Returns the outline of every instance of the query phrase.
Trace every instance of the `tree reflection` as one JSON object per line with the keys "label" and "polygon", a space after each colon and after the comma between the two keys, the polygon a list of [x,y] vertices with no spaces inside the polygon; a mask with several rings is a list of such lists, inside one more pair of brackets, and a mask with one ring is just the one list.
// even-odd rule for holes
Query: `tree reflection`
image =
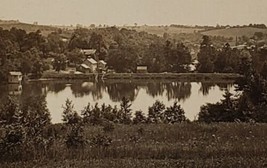
{"label": "tree reflection", "polygon": [[201,85],[199,91],[200,92],[205,96],[209,94],[210,89],[216,86],[218,86],[221,91],[225,91],[230,89],[233,85],[233,83],[220,82],[215,84],[216,83],[205,82],[201,82]]}
{"label": "tree reflection", "polygon": [[76,97],[83,97],[91,94],[93,98],[93,100],[98,100],[102,98],[103,98],[103,92],[105,91],[105,87],[104,83],[100,82],[97,83],[93,82],[85,82],[81,83],[73,83],[70,87],[72,91],[72,94]]}
{"label": "tree reflection", "polygon": [[111,100],[115,102],[120,102],[124,96],[125,97],[127,98],[131,101],[134,101],[138,93],[138,89],[137,84],[129,82],[130,83],[111,83],[107,84],[107,91],[109,95]]}
{"label": "tree reflection", "polygon": [[162,96],[164,92],[165,88],[164,90],[164,85],[160,82],[154,82],[152,83],[148,83],[147,86],[146,93],[151,96],[154,97],[158,96]]}
{"label": "tree reflection", "polygon": [[223,91],[230,90],[230,89],[233,85],[233,83],[228,84],[230,83],[217,83],[218,86],[221,91]]}
{"label": "tree reflection", "polygon": [[49,82],[47,86],[48,90],[48,91],[56,93],[56,94],[62,91],[66,88],[66,84],[64,83]]}
{"label": "tree reflection", "polygon": [[166,95],[168,99],[168,100],[175,99],[179,101],[181,100],[185,100],[190,97],[191,93],[191,87],[192,87],[190,82],[174,82],[170,83],[166,83],[165,85],[166,87],[166,93],[167,91]]}
{"label": "tree reflection", "polygon": [[213,83],[205,82],[201,82],[201,85],[199,91],[200,92],[205,96],[209,94],[210,89],[216,85]]}

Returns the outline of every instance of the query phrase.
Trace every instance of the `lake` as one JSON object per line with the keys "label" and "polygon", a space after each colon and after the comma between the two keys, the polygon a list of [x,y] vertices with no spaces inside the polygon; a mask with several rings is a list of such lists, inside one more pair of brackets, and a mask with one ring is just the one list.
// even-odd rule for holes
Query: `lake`
{"label": "lake", "polygon": [[9,94],[14,95],[14,94],[21,98],[26,98],[30,95],[44,95],[46,98],[48,108],[51,114],[53,123],[59,123],[62,119],[63,106],[67,98],[71,100],[74,104],[75,110],[79,112],[90,102],[91,106],[97,103],[100,105],[104,103],[107,104],[119,106],[123,97],[129,98],[132,102],[132,107],[133,111],[142,110],[146,115],[148,111],[148,107],[152,105],[156,100],[162,101],[166,106],[170,106],[176,101],[178,101],[185,111],[185,116],[191,120],[196,119],[202,105],[209,103],[214,103],[221,100],[225,91],[228,90],[232,93],[235,93],[233,82],[185,82],[162,80],[109,80],[107,81],[96,82],[84,81],[69,81],[31,82],[20,88],[16,85],[0,86],[0,99],[4,98]]}

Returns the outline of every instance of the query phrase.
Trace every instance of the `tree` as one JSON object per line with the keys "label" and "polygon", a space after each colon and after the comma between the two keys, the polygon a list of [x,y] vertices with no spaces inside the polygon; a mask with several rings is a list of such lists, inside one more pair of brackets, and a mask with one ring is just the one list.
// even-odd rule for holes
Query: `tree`
{"label": "tree", "polygon": [[61,70],[65,70],[66,66],[66,58],[64,54],[59,54],[58,56],[57,54],[54,60],[53,66],[56,71],[59,72]]}
{"label": "tree", "polygon": [[148,122],[151,123],[158,123],[162,122],[164,110],[165,110],[165,105],[161,102],[157,100],[152,106],[148,108]]}
{"label": "tree", "polygon": [[135,46],[125,45],[127,46],[121,46],[117,49],[110,51],[108,56],[107,63],[109,67],[113,67],[116,72],[133,72],[136,70],[136,66],[138,58],[138,56],[135,50]]}
{"label": "tree", "polygon": [[203,38],[203,40],[200,47],[200,52],[198,54],[198,59],[199,63],[198,70],[200,72],[208,73],[206,72],[213,72],[214,70],[214,64],[213,64],[216,57],[216,51],[212,44],[210,39],[209,36],[204,35]]}
{"label": "tree", "polygon": [[65,106],[63,106],[63,119],[62,119],[64,123],[71,125],[74,125],[79,123],[81,119],[77,112],[74,109],[74,105],[73,105],[71,100],[67,99],[65,103]]}
{"label": "tree", "polygon": [[177,102],[174,102],[173,106],[167,107],[168,108],[164,111],[163,116],[163,121],[166,123],[172,123],[170,124],[179,123],[185,121],[186,119],[184,110],[182,109],[180,105],[177,104]]}
{"label": "tree", "polygon": [[8,97],[0,106],[0,126],[3,125],[20,124],[20,111],[18,103],[16,100],[10,97]]}
{"label": "tree", "polygon": [[30,96],[22,103],[21,112],[22,110],[21,122],[25,127],[29,128],[28,132],[26,133],[30,136],[33,136],[40,135],[45,128],[47,126],[51,124],[51,118],[49,110],[48,110],[46,101],[44,96]]}
{"label": "tree", "polygon": [[121,123],[128,124],[132,123],[131,122],[131,112],[132,110],[130,108],[132,104],[131,105],[130,100],[124,97],[123,97],[120,105],[121,109],[120,107],[120,112],[122,116],[121,121]]}
{"label": "tree", "polygon": [[234,119],[239,119],[240,116],[237,115],[236,104],[236,100],[232,98],[232,94],[227,91],[223,96],[224,96],[224,99],[219,102],[214,104],[208,103],[207,104],[202,106],[199,115],[198,120],[204,122],[210,123],[211,122],[233,122],[236,120]]}

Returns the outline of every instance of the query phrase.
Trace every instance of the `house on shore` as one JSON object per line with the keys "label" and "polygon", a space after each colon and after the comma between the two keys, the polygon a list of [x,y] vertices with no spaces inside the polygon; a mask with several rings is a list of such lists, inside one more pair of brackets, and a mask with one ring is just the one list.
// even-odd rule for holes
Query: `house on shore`
{"label": "house on shore", "polygon": [[78,68],[78,70],[84,73],[95,73],[97,70],[98,63],[92,58],[89,58],[85,60]]}
{"label": "house on shore", "polygon": [[11,84],[21,84],[22,80],[22,73],[20,72],[15,71],[11,71],[10,73],[9,71],[8,79],[8,83]]}
{"label": "house on shore", "polygon": [[98,67],[97,68],[99,73],[101,73],[106,72],[107,68],[106,66],[107,64],[105,61],[101,60],[99,61],[98,62]]}
{"label": "house on shore", "polygon": [[137,66],[136,73],[148,73],[147,68],[147,66],[142,65],[138,65],[140,66]]}

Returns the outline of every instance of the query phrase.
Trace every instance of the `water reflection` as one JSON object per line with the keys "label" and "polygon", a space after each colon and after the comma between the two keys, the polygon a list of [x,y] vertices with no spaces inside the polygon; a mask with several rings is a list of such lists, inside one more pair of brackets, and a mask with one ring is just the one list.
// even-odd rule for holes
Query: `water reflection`
{"label": "water reflection", "polygon": [[170,83],[166,83],[165,85],[166,87],[166,93],[167,91],[166,95],[169,101],[170,100],[175,99],[179,101],[183,100],[183,101],[190,97],[191,93],[191,87],[192,87],[190,82],[174,82]]}
{"label": "water reflection", "polygon": [[117,83],[111,82],[106,84],[107,88],[107,92],[109,95],[111,100],[115,102],[120,102],[124,96],[125,97],[126,97],[132,101],[134,101],[138,93],[138,88],[136,83],[128,82],[130,83]]}
{"label": "water reflection", "polygon": [[34,82],[23,85],[21,90],[16,86],[0,86],[0,100],[4,99],[11,93],[21,92],[17,96],[26,101],[32,95],[42,95],[46,97],[48,108],[52,114],[53,122],[60,122],[62,114],[62,106],[67,98],[73,100],[77,111],[83,110],[84,105],[85,107],[89,101],[92,105],[97,102],[100,104],[104,103],[118,106],[123,97],[129,98],[132,102],[133,111],[137,110],[141,110],[146,113],[149,105],[150,107],[156,100],[160,100],[167,106],[171,105],[174,101],[180,102],[185,111],[188,118],[193,119],[199,111],[200,106],[206,103],[211,103],[219,101],[222,97],[223,94],[226,89],[234,91],[233,83],[202,83],[190,82],[146,80],[139,80],[135,81],[125,80],[111,80],[109,81],[96,82],[80,81],[68,81]]}

